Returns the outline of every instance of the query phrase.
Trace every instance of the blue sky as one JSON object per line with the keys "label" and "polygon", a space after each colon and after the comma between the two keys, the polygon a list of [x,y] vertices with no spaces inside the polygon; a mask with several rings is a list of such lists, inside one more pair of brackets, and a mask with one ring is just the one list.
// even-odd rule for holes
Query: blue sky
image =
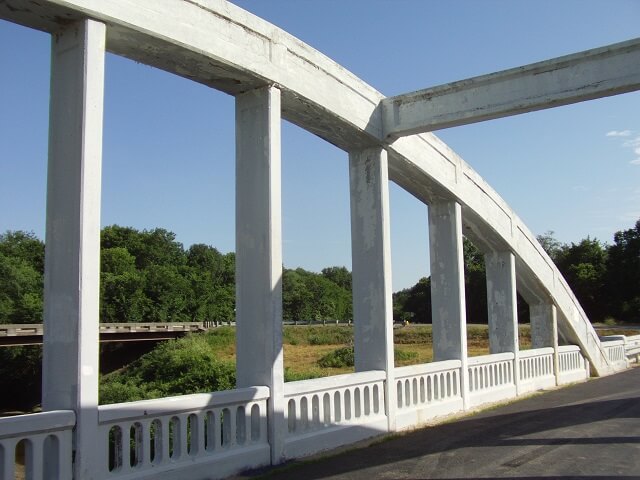
{"label": "blue sky", "polygon": [[[633,0],[530,1],[324,0],[237,0],[238,5],[278,25],[330,57],[385,94],[393,95],[625,40],[640,36],[640,2]],[[164,227],[174,232],[183,244],[208,243],[225,252],[234,250],[234,114],[232,98],[197,84],[109,54],[106,71],[102,225],[118,224],[144,228]],[[536,235],[552,229],[561,242],[576,242],[589,235],[611,243],[614,231],[631,228],[640,217],[640,93],[633,93],[585,103],[436,132],[494,187]],[[0,230],[31,230],[44,239],[49,71],[49,36],[0,21]],[[330,264],[351,267],[347,153],[285,122],[283,126],[283,252],[285,265],[317,271]],[[394,290],[410,286],[428,273],[427,208],[392,184],[391,189],[392,250]]]}

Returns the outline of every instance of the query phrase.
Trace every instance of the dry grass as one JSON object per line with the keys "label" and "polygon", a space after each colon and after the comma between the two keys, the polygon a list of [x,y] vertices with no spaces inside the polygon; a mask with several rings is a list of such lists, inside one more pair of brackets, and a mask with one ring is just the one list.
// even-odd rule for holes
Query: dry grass
{"label": "dry grass", "polygon": [[[347,332],[350,327],[329,326],[317,327],[312,330],[307,327],[286,327],[284,338],[284,365],[290,379],[321,377],[354,372],[353,368],[322,368],[318,366],[318,360],[325,355],[335,350],[353,344],[352,330]],[[406,354],[407,359],[395,361],[395,366],[404,366],[431,362],[433,358],[432,337],[432,325],[409,325],[394,329],[394,342],[396,350]],[[488,325],[469,325],[467,331],[467,344],[469,356],[489,355]],[[521,325],[519,329],[521,350],[530,348],[530,330],[529,325]],[[317,345],[307,340],[308,335],[315,339],[320,338],[326,338],[329,343]],[[336,328],[340,330],[334,332]]]}

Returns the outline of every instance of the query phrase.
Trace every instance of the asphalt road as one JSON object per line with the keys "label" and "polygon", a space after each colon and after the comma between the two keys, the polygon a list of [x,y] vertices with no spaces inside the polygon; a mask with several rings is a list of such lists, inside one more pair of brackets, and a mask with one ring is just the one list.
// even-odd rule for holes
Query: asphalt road
{"label": "asphalt road", "polygon": [[415,431],[363,448],[348,451],[316,461],[297,463],[243,477],[304,480],[323,479],[468,479],[478,478],[537,479],[640,479],[640,368],[635,368],[615,375],[537,395],[451,422]]}

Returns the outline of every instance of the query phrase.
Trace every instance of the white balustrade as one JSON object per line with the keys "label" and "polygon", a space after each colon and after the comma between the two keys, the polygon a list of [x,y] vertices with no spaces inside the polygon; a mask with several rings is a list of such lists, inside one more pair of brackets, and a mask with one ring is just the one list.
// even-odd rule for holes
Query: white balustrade
{"label": "white balustrade", "polygon": [[519,394],[552,387],[556,385],[556,381],[554,371],[554,363],[553,361],[554,349],[550,347],[519,351]]}
{"label": "white balustrade", "polygon": [[52,411],[48,412],[0,418],[0,480],[13,480],[17,478],[26,478],[31,480],[56,479],[70,479],[72,475],[72,430],[75,424],[75,415],[73,411]]}
{"label": "white balustrade", "polygon": [[578,346],[570,345],[566,346],[560,346],[558,349],[558,366],[559,370],[558,381],[558,385],[585,380],[589,377],[589,369],[586,361],[582,355]]}
{"label": "white balustrade", "polygon": [[183,469],[188,469],[188,477],[205,478],[222,478],[238,470],[270,464],[270,451],[267,435],[267,404],[270,390],[266,387],[252,387],[228,391],[181,396],[104,406],[99,407],[100,445],[104,454],[104,478],[151,479],[169,479],[185,477]]}
{"label": "white balustrade", "polygon": [[627,358],[625,346],[625,336],[621,335],[615,335],[617,336],[603,337],[601,338],[602,342],[602,346],[606,356],[610,363],[618,370],[623,369],[627,367]]}
{"label": "white balustrade", "polygon": [[470,406],[476,406],[487,403],[499,401],[516,395],[516,388],[514,372],[514,363],[515,355],[511,352],[502,353],[468,358],[469,392]]}
{"label": "white balustrade", "polygon": [[439,362],[395,368],[395,375],[397,407],[396,426],[399,430],[416,426],[430,419],[458,411],[463,409],[460,375],[462,362],[458,360],[448,360]]}
{"label": "white balustrade", "polygon": [[640,363],[640,335],[633,336],[627,336],[625,340],[625,352],[626,356],[629,361],[635,361],[636,363]]}
{"label": "white balustrade", "polygon": [[351,443],[387,431],[384,386],[386,376],[384,371],[369,371],[328,377],[285,383],[285,415],[287,430],[285,434],[285,450],[287,458],[293,458]]}

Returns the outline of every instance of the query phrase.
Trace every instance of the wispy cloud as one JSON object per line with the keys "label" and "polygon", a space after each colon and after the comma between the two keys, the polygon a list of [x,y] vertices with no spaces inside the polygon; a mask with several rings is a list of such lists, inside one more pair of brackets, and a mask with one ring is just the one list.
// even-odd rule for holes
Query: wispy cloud
{"label": "wispy cloud", "polygon": [[632,131],[628,130],[619,131],[615,130],[613,130],[606,133],[607,138],[608,137],[627,137],[632,135]]}
{"label": "wispy cloud", "polygon": [[622,143],[622,147],[632,149],[634,154],[636,158],[629,161],[629,164],[634,165],[640,165],[640,134],[630,130],[623,130],[621,131],[613,130],[606,133],[607,137],[633,137],[626,140]]}

